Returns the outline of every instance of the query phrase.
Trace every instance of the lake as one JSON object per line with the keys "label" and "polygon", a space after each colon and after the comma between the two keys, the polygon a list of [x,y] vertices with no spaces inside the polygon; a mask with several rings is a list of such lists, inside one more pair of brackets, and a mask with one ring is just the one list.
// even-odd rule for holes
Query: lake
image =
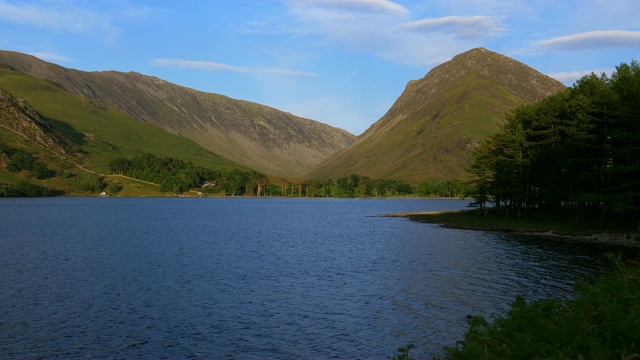
{"label": "lake", "polygon": [[220,359],[385,358],[396,354],[396,348],[414,342],[416,357],[442,353],[442,347],[462,338],[469,315],[503,315],[518,293],[531,300],[552,296],[570,298],[574,280],[588,280],[610,268],[603,254],[612,248],[559,241],[546,237],[449,229],[399,218],[377,217],[382,213],[463,209],[468,202],[457,200],[390,199],[184,198],[43,198],[39,199],[0,199],[0,358],[209,358]]}

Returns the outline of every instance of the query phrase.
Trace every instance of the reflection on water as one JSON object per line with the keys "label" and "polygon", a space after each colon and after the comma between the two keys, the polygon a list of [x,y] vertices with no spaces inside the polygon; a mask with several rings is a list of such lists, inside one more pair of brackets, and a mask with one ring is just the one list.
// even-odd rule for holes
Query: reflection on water
{"label": "reflection on water", "polygon": [[39,358],[57,357],[166,358],[385,358],[410,341],[418,346],[414,354],[439,353],[444,345],[453,345],[466,329],[466,315],[503,315],[517,293],[536,300],[548,296],[569,297],[574,280],[591,278],[609,267],[603,253],[612,249],[521,235],[455,230],[398,218],[374,217],[383,213],[464,208],[466,203],[455,200],[216,199],[108,199],[26,199],[0,200],[0,240],[0,357]]}

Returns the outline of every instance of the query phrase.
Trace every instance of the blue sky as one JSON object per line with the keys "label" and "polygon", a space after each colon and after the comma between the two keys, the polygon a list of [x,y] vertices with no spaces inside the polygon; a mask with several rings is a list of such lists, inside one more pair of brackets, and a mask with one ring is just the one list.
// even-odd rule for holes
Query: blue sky
{"label": "blue sky", "polygon": [[28,53],[63,66],[88,71],[116,70],[137,72],[158,77],[183,86],[267,105],[360,134],[381,117],[399,96],[409,80],[421,78],[433,67],[464,51],[481,46],[521,61],[569,85],[583,74],[609,72],[618,64],[640,59],[640,0],[412,0],[184,0],[56,0],[26,1],[0,0],[0,49]]}

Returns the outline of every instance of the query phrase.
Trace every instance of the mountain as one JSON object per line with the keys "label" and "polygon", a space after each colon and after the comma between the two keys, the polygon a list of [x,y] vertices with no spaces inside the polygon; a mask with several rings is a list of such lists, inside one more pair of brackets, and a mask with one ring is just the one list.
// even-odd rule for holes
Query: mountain
{"label": "mountain", "polygon": [[496,131],[505,118],[505,113],[521,104],[534,102],[565,88],[561,83],[520,62],[483,48],[476,48],[463,53],[434,68],[422,79],[410,81],[401,95],[384,116],[357,138],[354,145],[330,157],[306,176],[313,178],[334,178],[352,174],[377,178],[395,179],[416,183],[430,179],[440,180],[464,178],[467,156],[484,138]]}
{"label": "mountain", "polygon": [[[54,82],[0,66],[0,196],[90,195],[97,194],[106,189],[109,194],[121,196],[164,196],[185,192],[184,187],[188,187],[205,179],[218,179],[225,175],[225,181],[234,176],[259,175],[240,165],[211,152],[185,137],[170,133],[155,126],[137,121],[122,112],[81,96],[70,93]],[[136,168],[135,179],[124,176],[129,174],[108,175],[112,173],[111,162],[120,158],[147,160],[147,168]],[[169,181],[183,180],[181,184],[172,186]],[[162,180],[168,184],[163,189]]]}
{"label": "mountain", "polygon": [[132,157],[147,153],[151,153],[167,157],[175,157],[199,165],[222,170],[243,167],[200,146],[191,140],[165,131],[155,126],[137,121],[117,110],[103,106],[94,101],[68,92],[54,82],[0,66],[0,129],[0,141],[6,141],[10,131],[23,139],[28,139],[28,143],[21,143],[19,147],[28,146],[34,151],[54,154],[86,167],[100,167],[102,172],[108,171],[105,164],[117,157]]}
{"label": "mountain", "polygon": [[184,87],[153,77],[131,72],[127,73],[113,71],[95,72],[86,72],[65,68],[21,53],[0,51],[0,63],[12,69],[52,81],[70,93],[82,96],[103,107],[114,108],[141,122],[151,124],[166,131],[192,140],[203,147],[227,159],[270,175],[286,177],[300,177],[331,155],[351,145],[355,141],[355,136],[343,130],[311,120],[302,118],[264,105],[234,99],[221,95],[202,92]]}

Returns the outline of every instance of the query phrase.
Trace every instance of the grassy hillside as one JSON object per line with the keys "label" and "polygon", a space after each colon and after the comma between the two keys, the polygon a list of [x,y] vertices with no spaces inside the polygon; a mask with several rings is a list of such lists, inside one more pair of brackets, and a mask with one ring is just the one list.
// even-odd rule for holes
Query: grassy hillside
{"label": "grassy hillside", "polygon": [[286,112],[256,103],[234,99],[221,95],[202,92],[177,85],[158,78],[131,72],[126,73],[113,71],[85,72],[66,68],[23,54],[7,51],[0,51],[0,63],[11,69],[49,80],[71,93],[91,100],[95,105],[117,109],[137,121],[153,125],[168,132],[188,138],[205,148],[235,162],[273,176],[299,178],[329,156],[353,143],[355,136],[346,131],[315,121],[298,117]]}
{"label": "grassy hillside", "polygon": [[563,88],[562,84],[521,63],[485,49],[480,48],[468,51],[433,69],[422,79],[409,82],[404,91],[387,113],[356,140],[354,145],[334,155],[307,175],[312,178],[337,178],[354,173],[372,178],[383,178],[401,180],[416,184],[429,180],[463,179],[469,154],[484,138],[495,132],[504,121],[506,113],[520,104],[538,100]]}
{"label": "grassy hillside", "polygon": [[[136,121],[119,111],[102,106],[93,101],[67,92],[52,82],[8,69],[0,69],[0,117],[0,145],[10,150],[6,152],[0,151],[0,193],[9,194],[30,186],[41,186],[52,190],[51,195],[86,195],[98,193],[104,188],[109,192],[110,186],[117,188],[119,196],[166,196],[158,186],[118,176],[109,175],[108,162],[119,157],[130,158],[148,153],[185,160],[210,169],[225,170],[243,167],[201,147],[189,139],[166,132],[154,126]],[[51,171],[55,176],[39,177],[35,171],[9,169],[12,161],[7,154],[23,150],[41,166]]]}
{"label": "grassy hillside", "polygon": [[76,160],[85,167],[101,172],[106,172],[105,164],[111,159],[122,156],[129,157],[147,153],[153,153],[158,155],[174,157],[212,168],[224,169],[240,166],[199,146],[191,140],[169,133],[151,125],[138,122],[119,111],[99,105],[95,102],[67,92],[52,82],[11,70],[0,69],[0,87],[12,94],[25,100],[35,108],[41,116],[70,139],[75,148]]}

